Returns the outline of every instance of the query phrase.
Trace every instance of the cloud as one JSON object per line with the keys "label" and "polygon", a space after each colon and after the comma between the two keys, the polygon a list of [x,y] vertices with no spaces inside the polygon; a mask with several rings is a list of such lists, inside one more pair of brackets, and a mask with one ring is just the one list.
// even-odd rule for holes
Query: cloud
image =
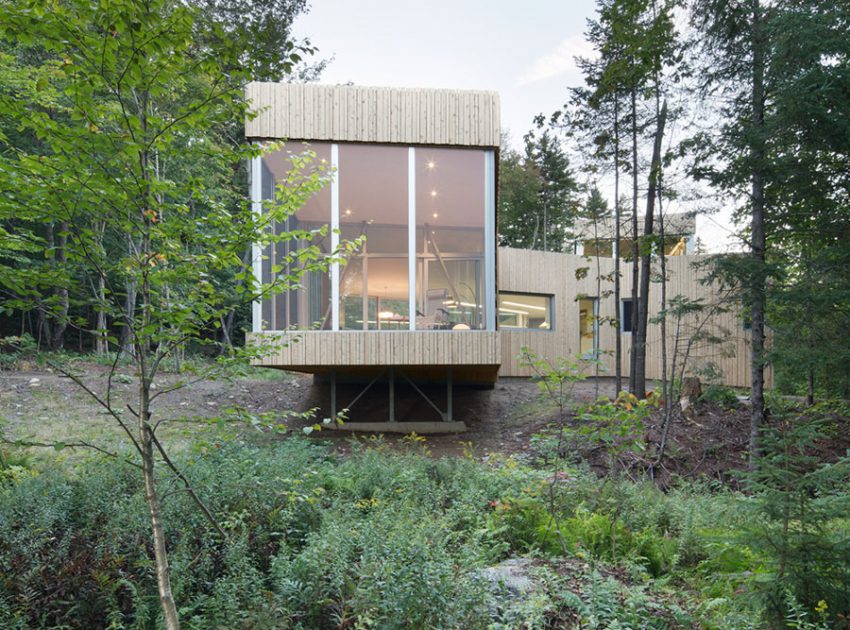
{"label": "cloud", "polygon": [[564,40],[551,52],[537,58],[526,71],[517,81],[518,85],[525,85],[561,75],[577,69],[575,61],[576,56],[589,58],[595,56],[595,52],[589,43],[585,40],[583,35],[574,35]]}

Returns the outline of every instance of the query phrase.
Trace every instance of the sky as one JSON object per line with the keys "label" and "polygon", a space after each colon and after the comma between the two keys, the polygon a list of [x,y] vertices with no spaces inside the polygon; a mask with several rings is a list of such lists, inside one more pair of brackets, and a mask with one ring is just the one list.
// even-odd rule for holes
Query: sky
{"label": "sky", "polygon": [[335,57],[320,79],[325,83],[353,83],[361,85],[495,90],[501,95],[502,127],[510,130],[515,145],[532,126],[534,116],[539,113],[551,114],[565,102],[568,86],[582,84],[573,60],[574,55],[588,55],[591,51],[583,36],[587,18],[593,15],[595,3],[591,0],[505,2],[501,0],[425,0],[419,1],[395,0],[314,0],[308,13],[295,21],[295,36],[310,38],[322,58]]}
{"label": "sky", "polygon": [[[594,17],[595,0],[527,0],[523,2],[499,0],[313,0],[308,12],[298,18],[293,28],[296,38],[309,38],[318,49],[317,59],[332,59],[320,79],[323,84],[351,83],[368,86],[474,89],[497,91],[500,96],[502,129],[509,132],[512,145],[519,146],[523,135],[532,127],[535,114],[549,115],[565,104],[568,88],[582,85],[583,80],[574,62],[574,56],[591,57],[593,52],[584,37],[588,19]],[[729,226],[728,211],[713,217],[697,217],[697,234],[710,252],[728,249]]]}

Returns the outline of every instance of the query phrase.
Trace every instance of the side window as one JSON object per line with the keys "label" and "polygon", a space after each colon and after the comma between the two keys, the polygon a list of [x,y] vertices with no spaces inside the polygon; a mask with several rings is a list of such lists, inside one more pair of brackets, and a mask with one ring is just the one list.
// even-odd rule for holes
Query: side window
{"label": "side window", "polygon": [[594,297],[586,297],[578,300],[579,310],[579,334],[580,352],[583,357],[594,358],[598,355],[598,300]]}
{"label": "side window", "polygon": [[622,333],[632,333],[633,301],[631,298],[622,299],[621,310],[621,319],[620,323]]}
{"label": "side window", "polygon": [[553,330],[553,295],[499,292],[498,304],[499,328],[506,329]]}

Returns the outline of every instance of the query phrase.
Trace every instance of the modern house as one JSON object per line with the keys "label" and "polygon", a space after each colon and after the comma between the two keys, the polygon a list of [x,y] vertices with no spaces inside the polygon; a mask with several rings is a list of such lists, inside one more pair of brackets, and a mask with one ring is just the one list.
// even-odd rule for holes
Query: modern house
{"label": "modern house", "polygon": [[[254,304],[253,335],[276,342],[274,351],[256,364],[314,374],[331,382],[330,412],[355,404],[376,383],[389,385],[389,421],[395,422],[394,385],[401,381],[421,394],[444,422],[453,422],[452,393],[455,384],[493,385],[499,376],[524,376],[530,373],[516,358],[523,346],[546,358],[581,355],[598,358],[603,370],[613,371],[614,325],[628,321],[629,300],[614,305],[607,280],[613,270],[613,258],[498,248],[496,214],[500,113],[497,93],[473,91],[253,83],[246,88],[257,115],[246,121],[246,137],[256,142],[286,142],[251,164],[251,190],[255,211],[259,213],[291,169],[291,158],[308,148],[333,168],[333,180],[290,218],[285,228],[311,230],[327,225],[327,237],[314,243],[325,255],[335,250],[340,239],[363,238],[364,244],[345,264],[333,263],[329,273],[307,275],[298,289]],[[716,310],[707,322],[689,321],[678,328],[680,334],[699,324],[701,337],[712,330],[725,340],[722,349],[692,343],[688,353],[691,369],[714,362],[727,384],[748,385],[747,340],[737,312]],[[691,255],[669,258],[670,280],[667,294],[699,298],[709,305],[720,289],[702,286]],[[266,282],[292,249],[305,244],[296,242],[254,251],[255,273]],[[654,326],[648,341],[648,377],[660,378],[660,340]],[[336,401],[337,383],[358,381],[365,387],[353,401]],[[441,383],[445,392],[438,401],[423,391],[425,384]],[[627,375],[629,330],[624,330],[624,371]],[[623,273],[623,296],[629,296],[629,274]],[[649,311],[659,311],[657,288]]]}

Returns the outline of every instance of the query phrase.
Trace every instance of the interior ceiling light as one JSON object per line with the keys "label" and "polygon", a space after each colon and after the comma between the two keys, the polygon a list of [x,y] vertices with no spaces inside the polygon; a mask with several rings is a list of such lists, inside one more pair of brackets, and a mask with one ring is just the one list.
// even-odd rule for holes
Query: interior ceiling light
{"label": "interior ceiling light", "polygon": [[435,162],[432,160],[430,160],[429,162],[428,160],[427,167],[430,169],[434,169],[435,167]]}
{"label": "interior ceiling light", "polygon": [[530,309],[544,311],[548,310],[544,307],[537,306],[504,300],[502,300],[501,303],[507,305],[514,306],[526,309]]}
{"label": "interior ceiling light", "polygon": [[431,194],[431,197],[435,197],[437,196],[437,192],[436,190],[432,190],[430,194]]}
{"label": "interior ceiling light", "polygon": [[499,312],[509,313],[521,315],[527,315],[531,314],[526,311],[522,311],[513,309],[504,308],[500,307]]}
{"label": "interior ceiling light", "polygon": [[437,219],[439,215],[435,212],[434,214],[433,212],[433,218],[436,219]]}
{"label": "interior ceiling light", "polygon": [[345,211],[345,215],[347,216],[351,216],[352,213],[351,209],[346,209]]}

